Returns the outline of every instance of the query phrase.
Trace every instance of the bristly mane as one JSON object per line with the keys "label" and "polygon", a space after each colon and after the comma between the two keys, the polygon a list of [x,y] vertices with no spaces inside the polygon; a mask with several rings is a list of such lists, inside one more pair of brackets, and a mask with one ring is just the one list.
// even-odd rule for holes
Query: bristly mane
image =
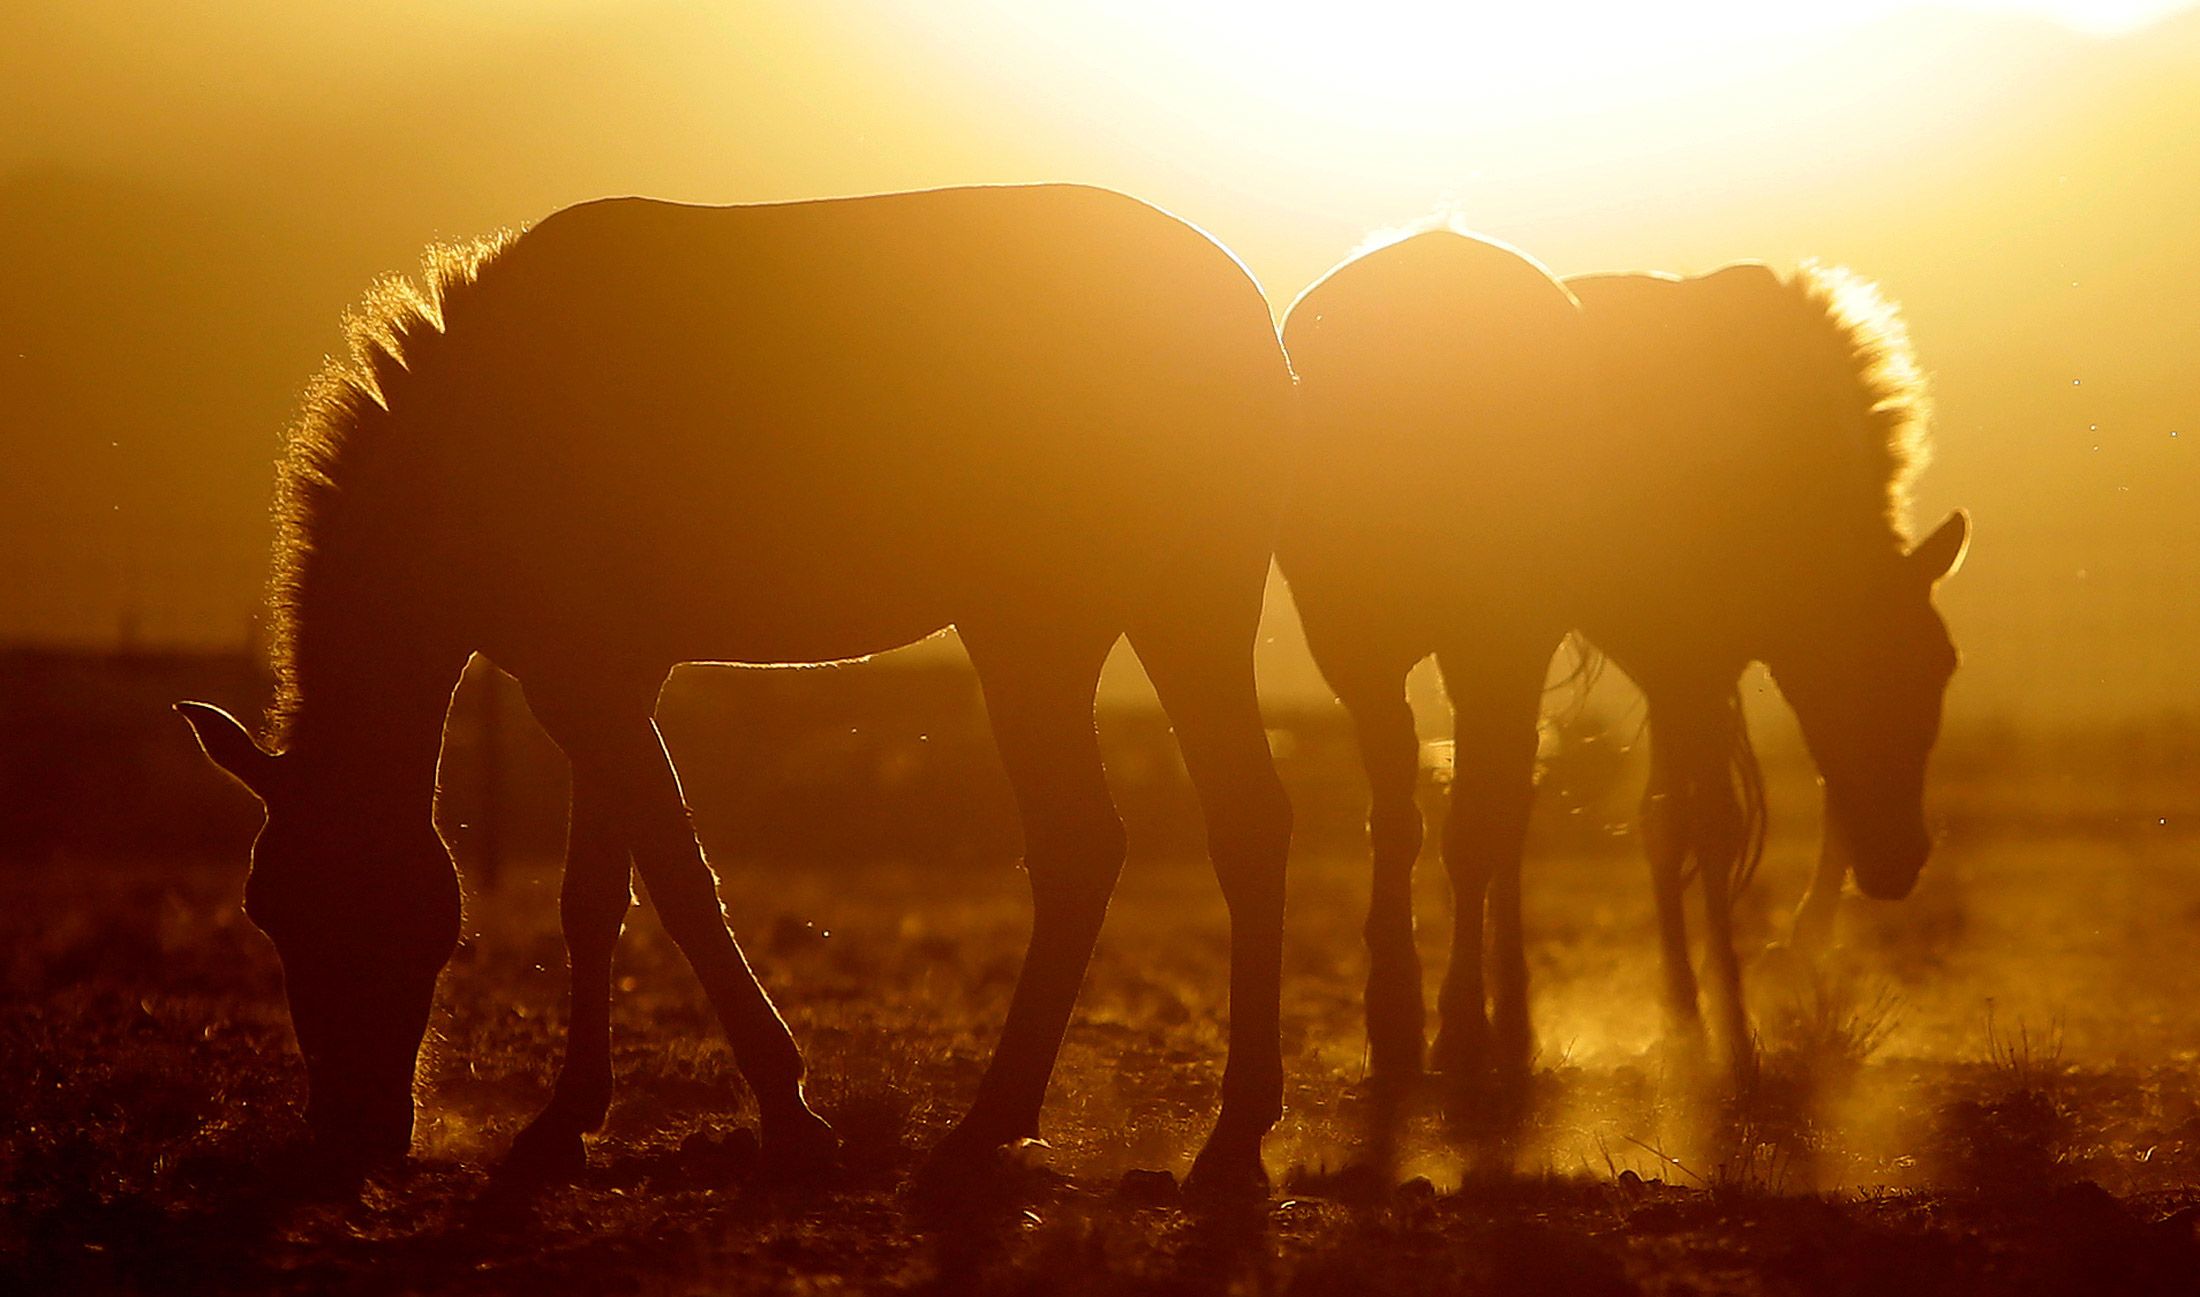
{"label": "bristly mane", "polygon": [[506,230],[471,242],[432,245],[424,252],[420,281],[396,274],[381,277],[342,319],[348,355],[329,357],[307,388],[279,462],[273,509],[277,535],[269,591],[269,642],[276,692],[268,712],[267,737],[279,745],[286,736],[299,705],[299,628],[309,565],[343,506],[348,465],[387,427],[400,384],[445,333],[449,309],[471,287],[484,267],[514,241],[519,231]]}
{"label": "bristly mane", "polygon": [[[1800,308],[1803,335],[1822,359],[1826,372],[1809,378],[1814,387],[1821,382],[1845,409],[1843,423],[1860,437],[1859,444],[1836,453],[1862,471],[1862,486],[1878,495],[1881,520],[1897,540],[1907,543],[1909,488],[1930,456],[1930,400],[1926,378],[1917,361],[1898,307],[1872,282],[1845,269],[1806,260],[1781,286]],[[1754,879],[1766,848],[1768,824],[1764,777],[1735,693],[1727,701],[1734,714],[1728,774],[1743,811],[1743,840],[1728,879],[1729,895],[1740,896]]]}
{"label": "bristly mane", "polygon": [[1898,307],[1873,283],[1845,269],[1806,261],[1788,282],[1820,324],[1833,332],[1829,341],[1838,351],[1857,396],[1867,469],[1884,485],[1884,519],[1897,537],[1906,541],[1910,485],[1929,460],[1931,404],[1926,377],[1917,361]]}

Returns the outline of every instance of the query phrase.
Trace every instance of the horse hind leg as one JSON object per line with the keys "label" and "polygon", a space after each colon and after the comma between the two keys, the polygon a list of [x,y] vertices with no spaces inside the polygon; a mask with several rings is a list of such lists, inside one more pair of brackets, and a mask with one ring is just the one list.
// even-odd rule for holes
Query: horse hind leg
{"label": "horse hind leg", "polygon": [[1832,839],[1823,840],[1814,876],[1791,917],[1786,934],[1768,943],[1752,966],[1752,976],[1786,993],[1807,994],[1833,948],[1847,866]]}
{"label": "horse hind leg", "polygon": [[1733,935],[1733,873],[1744,847],[1745,832],[1741,809],[1734,799],[1721,771],[1721,780],[1712,796],[1698,798],[1700,858],[1705,916],[1705,968],[1713,1016],[1714,1040],[1737,1082],[1747,1081],[1755,1058],[1754,1038],[1748,1019],[1740,966]]}
{"label": "horse hind leg", "polygon": [[[1537,1049],[1530,1015],[1521,886],[1524,851],[1516,850],[1500,855],[1490,877],[1488,900],[1488,946],[1486,960],[1490,989],[1490,1020],[1494,1061],[1505,1075],[1515,1078],[1526,1076]],[[1525,843],[1524,815],[1520,839]]]}
{"label": "horse hind leg", "polygon": [[1825,955],[1832,946],[1847,870],[1845,861],[1831,838],[1830,822],[1812,880],[1793,917],[1789,940],[1790,947],[1805,960],[1814,961]]}
{"label": "horse hind leg", "polygon": [[519,1174],[574,1174],[584,1165],[583,1136],[601,1129],[613,1091],[609,1014],[613,955],[632,899],[630,854],[618,825],[616,804],[606,782],[594,767],[575,762],[573,771],[568,852],[561,891],[561,919],[568,952],[570,983],[566,1051],[549,1105],[516,1138],[504,1168]]}
{"label": "horse hind leg", "polygon": [[1425,827],[1417,798],[1419,779],[1419,741],[1402,677],[1395,681],[1342,688],[1339,693],[1354,723],[1370,788],[1369,837],[1372,859],[1370,902],[1363,935],[1369,958],[1365,997],[1370,1072],[1378,1087],[1402,1084],[1421,1074],[1424,1063],[1425,1015],[1421,962],[1416,944],[1412,886],[1415,866],[1425,840]]}
{"label": "horse hind leg", "polygon": [[1663,984],[1663,1006],[1668,1034],[1677,1042],[1691,1048],[1700,1044],[1704,1033],[1699,990],[1692,963],[1685,906],[1685,866],[1690,850],[1687,825],[1692,815],[1687,787],[1672,778],[1660,761],[1654,728],[1651,784],[1644,797],[1641,814],[1644,849],[1650,874],[1658,928]]}
{"label": "horse hind leg", "polygon": [[1292,813],[1272,757],[1257,695],[1253,657],[1258,605],[1240,622],[1217,607],[1132,632],[1132,640],[1175,730],[1206,819],[1210,856],[1229,912],[1231,927],[1228,1054],[1219,1119],[1192,1167],[1188,1187],[1205,1193],[1234,1196],[1265,1191],[1268,1182],[1261,1160],[1261,1144],[1283,1110],[1280,1008],[1285,882]]}
{"label": "horse hind leg", "polygon": [[701,851],[676,773],[652,718],[656,680],[647,686],[611,692],[598,688],[570,691],[530,688],[530,701],[575,764],[577,786],[594,784],[609,799],[622,836],[663,925],[704,986],[757,1103],[762,1150],[767,1164],[784,1172],[808,1173],[830,1163],[839,1146],[836,1135],[809,1107],[803,1093],[804,1068],[800,1052],[780,1015],[759,983],[725,920],[714,874]]}
{"label": "horse hind leg", "polygon": [[[1439,1002],[1441,1024],[1433,1056],[1438,1069],[1463,1076],[1494,1066],[1509,1076],[1525,1075],[1533,1054],[1518,882],[1532,804],[1542,689],[1550,649],[1507,653],[1440,651],[1438,657],[1455,712],[1454,773],[1442,847],[1454,894],[1454,944]],[[1484,996],[1484,926],[1488,915],[1491,940],[1487,953],[1491,996]]]}
{"label": "horse hind leg", "polygon": [[1652,758],[1651,787],[1645,803],[1645,837],[1650,856],[1666,964],[1669,1023],[1685,1044],[1698,1044],[1704,1036],[1696,982],[1689,968],[1682,900],[1681,866],[1691,853],[1696,857],[1704,904],[1704,970],[1715,1041],[1740,1079],[1754,1057],[1732,931],[1732,878],[1746,844],[1746,820],[1729,770],[1730,726],[1740,721],[1726,706],[1714,703],[1696,706],[1668,697],[1651,705]]}

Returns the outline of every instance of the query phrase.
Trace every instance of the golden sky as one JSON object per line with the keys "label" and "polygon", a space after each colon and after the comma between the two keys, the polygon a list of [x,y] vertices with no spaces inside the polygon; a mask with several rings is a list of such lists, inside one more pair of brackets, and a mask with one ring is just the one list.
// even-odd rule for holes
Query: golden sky
{"label": "golden sky", "polygon": [[[264,578],[269,461],[288,410],[359,290],[434,237],[471,235],[609,192],[735,203],[988,181],[1083,180],[1135,192],[1205,227],[1241,254],[1280,306],[1374,231],[1445,210],[1569,273],[1823,258],[1852,265],[1902,300],[1941,395],[1939,460],[1919,484],[1921,513],[1970,506],[1978,545],[1947,603],[1968,660],[1957,698],[1982,711],[2200,709],[2200,685],[2171,645],[2200,640],[2200,384],[2189,359],[2200,352],[2200,245],[2189,217],[2200,201],[2200,19],[2161,0],[1971,3],[1523,5],[1171,3],[1167,0],[629,3],[600,0],[408,0],[372,5],[246,0],[212,7],[20,0],[0,14],[0,339],[0,430],[10,467],[0,483],[0,639],[235,641],[250,618]],[[1309,683],[1296,659],[1274,678]]]}

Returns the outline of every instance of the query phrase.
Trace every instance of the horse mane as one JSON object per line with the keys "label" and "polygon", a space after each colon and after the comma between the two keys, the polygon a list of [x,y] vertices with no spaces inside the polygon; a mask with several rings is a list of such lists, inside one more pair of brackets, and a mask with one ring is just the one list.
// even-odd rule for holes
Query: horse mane
{"label": "horse mane", "polygon": [[279,458],[273,508],[277,538],[268,595],[270,664],[277,688],[267,718],[267,738],[280,746],[300,704],[300,628],[315,555],[327,549],[362,454],[388,430],[405,384],[445,336],[451,308],[469,293],[484,267],[513,243],[519,232],[504,230],[477,240],[430,245],[423,253],[419,279],[396,273],[380,277],[342,317],[346,354],[329,356],[307,387]]}
{"label": "horse mane", "polygon": [[1844,268],[1806,260],[1785,286],[1799,298],[1840,369],[1842,386],[1854,395],[1864,466],[1883,492],[1882,517],[1897,537],[1906,540],[1910,487],[1930,458],[1931,401],[1925,373],[1919,365],[1899,308],[1876,284]]}
{"label": "horse mane", "polygon": [[1387,247],[1424,234],[1443,232],[1487,242],[1486,237],[1475,230],[1455,205],[1441,204],[1424,214],[1387,226],[1373,228],[1347,253],[1341,264],[1346,264]]}
{"label": "horse mane", "polygon": [[[1841,463],[1861,469],[1860,485],[1878,498],[1880,520],[1896,540],[1906,542],[1910,486],[1929,460],[1931,403],[1928,385],[1897,305],[1873,282],[1844,268],[1807,260],[1779,286],[1798,305],[1802,357],[1821,372],[1802,376],[1814,390],[1825,392],[1843,416],[1832,430],[1836,437],[1854,436],[1854,444],[1827,447]],[[1727,863],[1729,895],[1739,897],[1755,878],[1766,847],[1768,823],[1764,776],[1735,692],[1726,702],[1732,713],[1728,774],[1742,813],[1742,838],[1737,856]]]}

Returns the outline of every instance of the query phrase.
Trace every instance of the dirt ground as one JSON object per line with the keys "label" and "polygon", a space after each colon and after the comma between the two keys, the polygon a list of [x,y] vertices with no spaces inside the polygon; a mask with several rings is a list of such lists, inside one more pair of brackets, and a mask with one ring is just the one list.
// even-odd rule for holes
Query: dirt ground
{"label": "dirt ground", "polygon": [[[1358,1002],[1364,872],[1344,854],[1294,864],[1285,1010],[1288,1112],[1267,1146],[1275,1192],[1266,1204],[1201,1208],[1175,1188],[1213,1111],[1223,1058],[1225,923],[1211,880],[1197,861],[1132,861],[1054,1081],[1043,1153],[993,1201],[948,1210],[904,1191],[908,1173],[972,1092],[1021,955],[1027,900],[1014,869],[725,867],[729,912],[810,1057],[813,1098],[848,1140],[845,1173],[826,1186],[776,1187],[752,1175],[749,1100],[695,983],[645,912],[622,945],[615,1019],[620,1093],[582,1181],[520,1197],[491,1189],[489,1168],[548,1091],[560,1040],[563,963],[549,862],[469,901],[468,938],[446,977],[422,1077],[414,1158],[350,1199],[301,1198],[283,1169],[302,1089],[271,951],[236,910],[239,866],[83,861],[0,875],[0,1291],[456,1291],[1100,1293],[2192,1293],[2200,1281],[2200,841],[2147,822],[2112,840],[1951,843],[1908,904],[1850,907],[1844,953],[1816,976],[1756,969],[1759,1074],[1742,1088],[1704,1082],[1660,1041],[1647,885],[1627,850],[1535,862],[1527,895],[1541,1056],[1528,1095],[1429,1092],[1389,1111],[1367,1095]],[[1449,925],[1441,874],[1424,869],[1423,944],[1434,976]],[[1804,862],[1775,853],[1756,894],[1791,900]]]}

